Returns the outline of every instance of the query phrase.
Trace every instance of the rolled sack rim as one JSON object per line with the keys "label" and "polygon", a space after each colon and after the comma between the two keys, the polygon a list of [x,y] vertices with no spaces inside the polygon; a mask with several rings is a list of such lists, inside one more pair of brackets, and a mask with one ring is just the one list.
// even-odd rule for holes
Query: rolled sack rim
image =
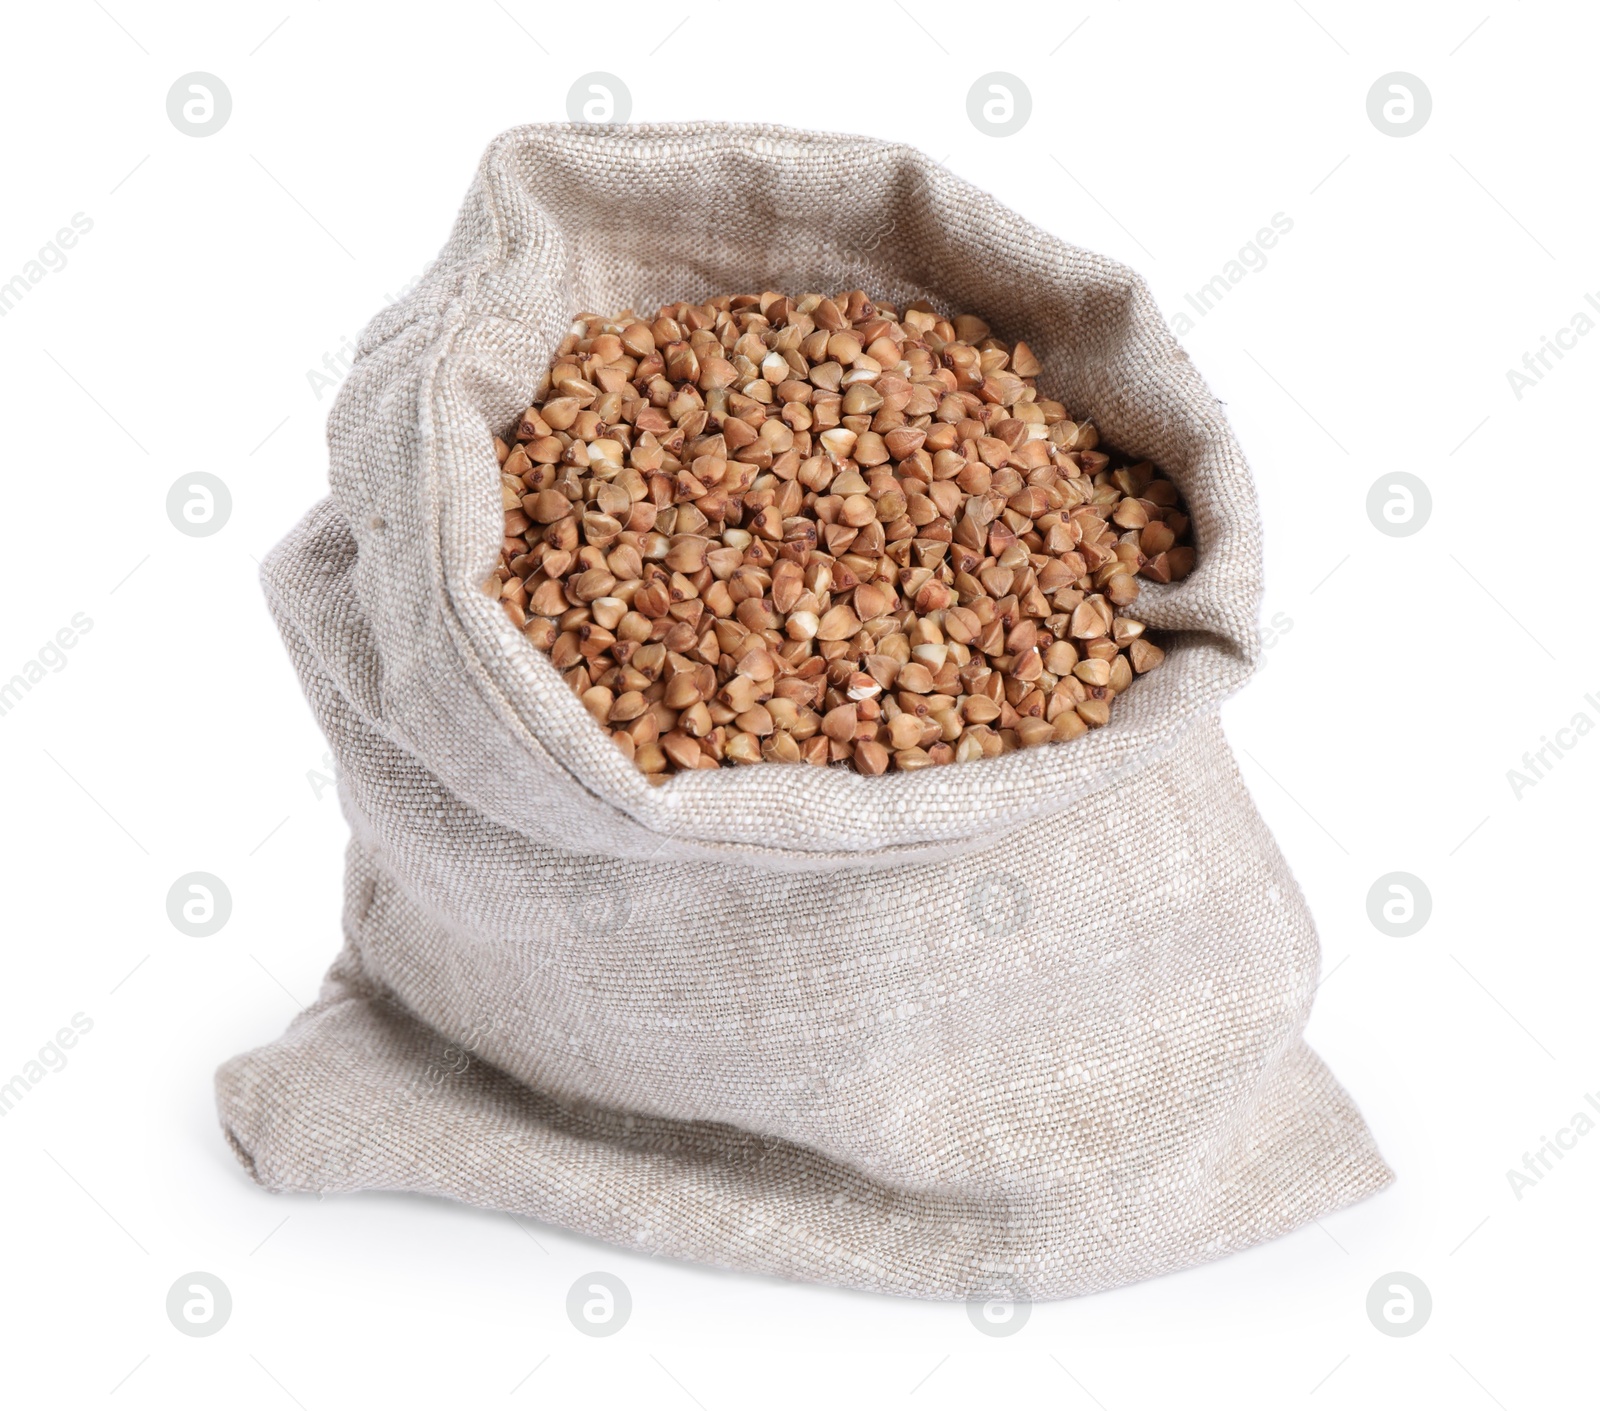
{"label": "rolled sack rim", "polygon": [[[512,128],[489,145],[475,183],[492,231],[445,279],[435,278],[373,322],[397,331],[420,322],[406,303],[434,299],[416,406],[421,474],[417,479],[440,626],[489,719],[623,821],[686,848],[835,860],[864,852],[905,858],[974,841],[1056,811],[1162,756],[1182,730],[1246,683],[1256,664],[1261,571],[1258,514],[1249,470],[1217,403],[1164,322],[1142,277],[1124,265],[1058,240],[908,146],[755,124],[674,123],[604,127],[556,123]],[[569,287],[575,282],[561,229],[520,175],[521,160],[582,159],[599,152],[641,168],[670,157],[696,162],[837,162],[843,153],[872,166],[882,184],[913,175],[941,211],[954,203],[982,214],[981,226],[1032,250],[1032,264],[1054,268],[1062,301],[1083,294],[1087,270],[1101,293],[1126,305],[1117,345],[1140,354],[1140,382],[1156,388],[1156,415],[1176,424],[1191,450],[1185,462],[1157,461],[1182,489],[1194,522],[1200,561],[1188,579],[1169,585],[1142,583],[1136,614],[1167,634],[1167,661],[1120,698],[1109,724],[1075,741],[1041,745],[992,759],[870,778],[845,769],[803,766],[805,810],[856,821],[826,839],[808,835],[793,790],[770,788],[772,765],[680,773],[653,787],[592,720],[545,655],[527,641],[482,589],[497,554],[498,478],[491,439],[506,429],[492,420],[483,389],[498,375],[481,343],[485,327],[507,318],[500,291],[551,277],[550,262],[564,258]],[[1111,446],[1141,456],[1138,438],[1118,435],[1127,407],[1084,407]],[[398,713],[388,721],[453,786],[451,752],[411,735]],[[444,525],[483,524],[469,555],[455,553]],[[1048,370],[1072,352],[1040,340],[1041,382],[1057,390]],[[371,531],[342,505],[361,552],[382,552]],[[362,354],[339,397],[345,399],[379,343],[364,338]],[[544,366],[554,344],[533,359]],[[513,257],[512,244],[536,254]]]}

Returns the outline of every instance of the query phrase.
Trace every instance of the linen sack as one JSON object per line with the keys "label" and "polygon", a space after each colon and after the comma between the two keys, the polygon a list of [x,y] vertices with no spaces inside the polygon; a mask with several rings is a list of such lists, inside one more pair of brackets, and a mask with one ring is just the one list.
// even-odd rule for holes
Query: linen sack
{"label": "linen sack", "polygon": [[[372,322],[330,417],[331,494],[276,549],[262,571],[268,600],[336,762],[351,830],[341,952],[316,1002],[276,1041],[223,1065],[216,1086],[226,1136],[253,1178],[274,1191],[424,1191],[549,1222],[640,1250],[831,1284],[927,1298],[1069,1296],[1172,1270],[1271,1238],[1380,1188],[1392,1179],[1353,1104],[1302,1038],[1318,967],[1317,939],[1303,898],[1240,781],[1216,713],[1256,663],[1261,541],[1251,477],[1220,410],[1131,270],[1048,235],[907,146],[758,125],[520,127],[489,147],[446,247],[415,290]],[[502,512],[493,442],[523,411],[574,315],[771,288],[794,293],[849,288],[982,316],[1038,353],[1041,387],[1175,479],[1192,511],[1199,565],[1185,582],[1143,586],[1138,607],[1169,656],[1118,700],[1109,725],[1075,741],[901,775],[770,764],[680,774],[652,788],[481,587],[497,562]]]}

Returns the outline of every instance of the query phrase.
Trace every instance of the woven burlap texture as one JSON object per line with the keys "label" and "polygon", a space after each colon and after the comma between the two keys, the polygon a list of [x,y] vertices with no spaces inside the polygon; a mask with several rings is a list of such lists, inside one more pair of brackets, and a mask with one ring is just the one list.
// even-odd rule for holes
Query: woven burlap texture
{"label": "woven burlap texture", "polygon": [[[329,420],[332,491],[267,559],[262,580],[303,686],[333,749],[350,826],[343,950],[315,1004],[277,1041],[224,1064],[216,1080],[223,1128],[251,1175],[275,1191],[419,1190],[532,1216],[645,1251],[920,1298],[1069,1296],[1185,1266],[1276,1235],[1379,1189],[1391,1179],[1356,1109],[1302,1039],[1318,966],[1316,937],[1302,897],[1239,779],[1215,713],[1256,662],[1261,543],[1251,477],[1220,410],[1129,269],[1053,238],[908,147],[759,125],[520,127],[490,145],[446,248],[411,295],[373,320]],[[1167,662],[1118,700],[1111,724],[1075,742],[899,776],[771,765],[681,774],[652,789],[480,587],[497,561],[501,509],[492,439],[524,408],[574,314],[771,288],[794,292],[859,287],[890,301],[977,312],[1040,355],[1040,386],[1175,478],[1192,512],[1200,563],[1183,584],[1144,587],[1139,610],[1169,648]]]}

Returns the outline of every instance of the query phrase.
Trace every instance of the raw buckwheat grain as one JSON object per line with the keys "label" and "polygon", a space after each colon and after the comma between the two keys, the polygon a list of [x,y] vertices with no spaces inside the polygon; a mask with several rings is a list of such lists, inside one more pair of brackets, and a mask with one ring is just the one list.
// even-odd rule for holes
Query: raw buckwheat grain
{"label": "raw buckwheat grain", "polygon": [[1193,569],[1190,526],[1175,486],[1152,466],[1098,447],[1097,430],[1036,390],[1041,364],[1025,342],[1004,343],[974,314],[945,319],[921,302],[901,312],[856,290],[830,297],[769,292],[666,305],[653,317],[579,315],[543,385],[506,440],[497,438],[505,519],[501,564],[485,585],[623,751],[656,783],[676,771],[767,761],[841,765],[871,775],[976,759],[1080,735],[1109,721],[1112,700],[1164,656],[1128,611],[1143,578],[1169,583]]}

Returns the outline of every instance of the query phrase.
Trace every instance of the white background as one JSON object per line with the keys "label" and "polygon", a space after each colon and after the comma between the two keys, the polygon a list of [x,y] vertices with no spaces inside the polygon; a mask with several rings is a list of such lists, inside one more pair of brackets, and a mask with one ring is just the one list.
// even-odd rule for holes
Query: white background
{"label": "white background", "polygon": [[[1580,711],[1600,723],[1600,663],[1593,632],[1596,337],[1585,338],[1519,400],[1506,373],[1600,293],[1592,94],[1600,37],[1592,8],[1531,3],[968,6],[693,4],[217,5],[71,0],[8,10],[1,112],[8,137],[0,280],[10,279],[80,211],[94,226],[0,321],[8,473],[0,574],[0,680],[19,670],[80,611],[94,626],[0,723],[8,944],[0,1007],[0,1081],[81,1013],[94,1027],[0,1122],[4,1259],[0,1388],[15,1405],[324,1407],[450,1403],[728,1408],[761,1405],[1370,1407],[1590,1405],[1600,1132],[1585,1138],[1518,1200],[1506,1175],[1599,1091],[1593,817],[1600,737],[1590,735],[1518,799],[1506,772]],[[332,791],[313,787],[324,751],[259,596],[255,563],[325,488],[325,413],[309,378],[437,253],[486,141],[508,125],[564,119],[569,86],[594,69],[623,78],[637,119],[756,118],[911,141],[1053,233],[1125,260],[1149,280],[1170,317],[1279,211],[1294,229],[1182,339],[1230,414],[1258,480],[1269,549],[1265,618],[1285,617],[1259,677],[1224,713],[1244,774],[1307,894],[1324,942],[1324,976],[1309,1037],[1361,1105],[1400,1181],[1378,1198],[1227,1261],[1092,1298],[1038,1307],[1015,1337],[980,1337],[962,1309],[782,1284],[637,1257],[556,1230],[417,1197],[275,1198],[249,1184],[215,1126],[210,1077],[218,1061],[279,1034],[336,953],[343,826]],[[626,1281],[634,1314],[616,1337],[583,1338],[565,1317],[566,1290],[593,1269]],[[234,1313],[216,1337],[180,1337],[164,1313],[168,1287],[194,1269],[227,1283]],[[165,915],[167,888],[191,870],[225,879],[233,918],[209,940],[180,935]],[[1382,1337],[1364,1312],[1368,1288],[1392,1270],[1424,1280],[1435,1311],[1416,1336]],[[180,536],[164,511],[171,483],[200,470],[226,481],[233,516],[212,538]],[[1028,125],[998,140],[968,122],[966,91],[992,69],[1017,74],[1034,96]],[[1367,519],[1368,487],[1396,469],[1422,477],[1434,506],[1421,533],[1388,538]],[[1392,870],[1422,878],[1434,907],[1420,933],[1395,940],[1368,922],[1367,889]],[[1397,69],[1425,81],[1434,112],[1416,136],[1385,136],[1366,115],[1368,88]],[[168,88],[196,69],[225,81],[233,115],[201,140],[168,121]]]}

